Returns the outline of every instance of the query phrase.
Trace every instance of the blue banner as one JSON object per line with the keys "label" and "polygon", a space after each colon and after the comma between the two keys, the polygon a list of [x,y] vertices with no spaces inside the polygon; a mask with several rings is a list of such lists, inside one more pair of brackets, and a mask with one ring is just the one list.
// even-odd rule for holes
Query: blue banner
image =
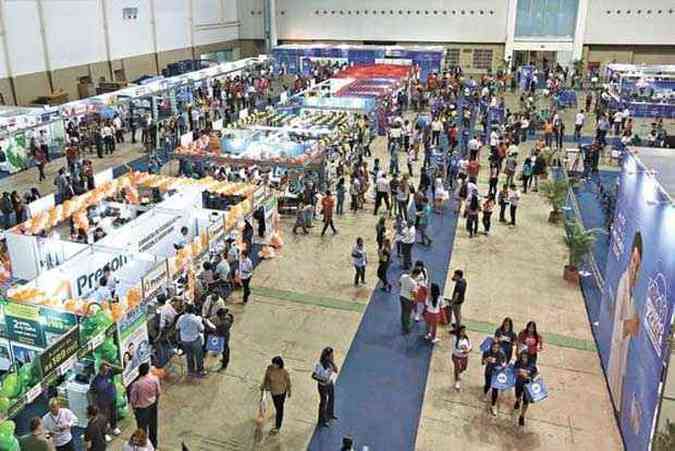
{"label": "blue banner", "polygon": [[662,376],[669,355],[668,340],[675,298],[672,291],[672,281],[675,277],[675,235],[672,231],[675,218],[675,210],[654,176],[632,154],[627,154],[622,169],[615,216],[611,233],[604,289],[600,309],[597,339],[603,365],[627,451],[648,449],[651,438],[659,402]]}

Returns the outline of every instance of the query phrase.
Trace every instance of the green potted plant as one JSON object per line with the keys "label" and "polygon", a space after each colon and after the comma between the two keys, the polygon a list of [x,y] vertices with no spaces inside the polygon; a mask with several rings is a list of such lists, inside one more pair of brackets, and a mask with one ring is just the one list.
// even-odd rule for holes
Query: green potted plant
{"label": "green potted plant", "polygon": [[564,240],[569,252],[569,264],[564,266],[563,278],[570,282],[579,284],[579,277],[578,268],[584,256],[590,252],[595,241],[595,235],[598,229],[591,229],[587,230],[576,220],[571,220],[566,222],[566,233]]}
{"label": "green potted plant", "polygon": [[546,180],[540,184],[540,193],[545,197],[547,202],[551,205],[552,211],[550,212],[548,221],[552,223],[559,223],[562,218],[562,209],[566,202],[569,189],[569,181],[562,179],[556,180]]}

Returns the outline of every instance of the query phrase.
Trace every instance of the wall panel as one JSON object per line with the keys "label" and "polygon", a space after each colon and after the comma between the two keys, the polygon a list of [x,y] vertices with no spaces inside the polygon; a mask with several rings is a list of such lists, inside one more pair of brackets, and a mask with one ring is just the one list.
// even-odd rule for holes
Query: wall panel
{"label": "wall panel", "polygon": [[38,8],[36,0],[6,1],[4,6],[6,30],[10,56],[14,75],[19,75],[45,71],[44,55],[40,31]]}
{"label": "wall panel", "polygon": [[675,41],[675,3],[671,0],[653,0],[645,1],[623,0],[590,0],[584,41],[585,45],[600,44],[625,45],[673,45]]}
{"label": "wall panel", "polygon": [[190,47],[189,16],[189,1],[185,0],[155,0],[155,5],[156,23],[159,51],[181,49]]}
{"label": "wall panel", "polygon": [[[112,58],[122,58],[146,54],[154,52],[152,35],[151,14],[151,10],[149,1],[139,0],[127,0],[121,1],[107,0],[106,3],[110,37],[110,49]],[[124,19],[123,14],[123,8],[138,8],[138,14],[136,19]]]}
{"label": "wall panel", "polygon": [[98,0],[74,0],[46,1],[42,1],[45,32],[48,46],[51,67],[53,70],[73,66],[92,63],[106,59],[104,33],[101,13]]}

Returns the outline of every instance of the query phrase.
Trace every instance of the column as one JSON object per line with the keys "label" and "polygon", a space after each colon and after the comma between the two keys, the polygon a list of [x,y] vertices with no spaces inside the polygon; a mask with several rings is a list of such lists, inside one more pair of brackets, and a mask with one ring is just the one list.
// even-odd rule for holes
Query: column
{"label": "column", "polygon": [[513,62],[513,57],[515,34],[516,25],[517,7],[518,0],[508,0],[507,12],[506,33],[506,38],[504,54],[504,59]]}
{"label": "column", "polygon": [[264,0],[264,32],[266,51],[268,55],[272,55],[272,50],[277,44],[276,15],[276,0]]}
{"label": "column", "polygon": [[574,39],[572,61],[574,61],[582,59],[585,30],[589,4],[589,0],[579,0],[576,25]]}

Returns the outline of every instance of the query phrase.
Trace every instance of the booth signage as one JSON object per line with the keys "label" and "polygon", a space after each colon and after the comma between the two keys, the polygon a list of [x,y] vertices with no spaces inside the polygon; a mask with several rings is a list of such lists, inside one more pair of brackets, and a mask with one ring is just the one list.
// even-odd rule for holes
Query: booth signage
{"label": "booth signage", "polygon": [[146,300],[154,298],[165,284],[168,282],[168,270],[167,261],[163,260],[158,266],[154,268],[142,278],[143,299]]}
{"label": "booth signage", "polygon": [[36,347],[44,348],[46,344],[40,323],[40,311],[39,307],[9,303],[5,307],[5,319],[8,337],[10,340]]}
{"label": "booth signage", "polygon": [[219,216],[218,220],[213,222],[208,225],[208,234],[209,240],[212,245],[223,240],[225,233],[225,224],[223,216]]}
{"label": "booth signage", "polygon": [[150,360],[150,347],[147,329],[147,325],[145,312],[143,308],[137,308],[126,313],[124,317],[119,321],[117,326],[118,332],[120,356],[123,366],[122,379],[125,386],[128,386],[138,375],[138,369],[141,364]]}
{"label": "booth signage", "polygon": [[111,260],[94,271],[76,276],[74,286],[76,287],[75,294],[77,298],[81,298],[91,293],[97,286],[99,280],[103,274],[103,268],[108,265],[113,273],[114,273],[128,262],[128,258],[124,255],[118,255]]}
{"label": "booth signage", "polygon": [[77,325],[77,318],[73,313],[61,311],[43,307],[40,307],[40,322],[45,338],[46,345],[49,346],[56,341],[66,332],[70,330]]}
{"label": "booth signage", "polygon": [[181,218],[177,217],[172,217],[172,218],[149,233],[138,241],[138,252],[142,253],[146,252],[154,247],[164,239],[168,235],[174,232],[174,224]]}
{"label": "booth signage", "polygon": [[39,357],[44,376],[59,368],[70,359],[77,354],[79,347],[79,333],[78,328],[72,328],[69,332],[62,336],[62,338],[51,346],[43,351]]}
{"label": "booth signage", "polygon": [[43,389],[41,385],[36,385],[36,386],[27,391],[25,395],[25,401],[27,404],[32,402],[42,394]]}

